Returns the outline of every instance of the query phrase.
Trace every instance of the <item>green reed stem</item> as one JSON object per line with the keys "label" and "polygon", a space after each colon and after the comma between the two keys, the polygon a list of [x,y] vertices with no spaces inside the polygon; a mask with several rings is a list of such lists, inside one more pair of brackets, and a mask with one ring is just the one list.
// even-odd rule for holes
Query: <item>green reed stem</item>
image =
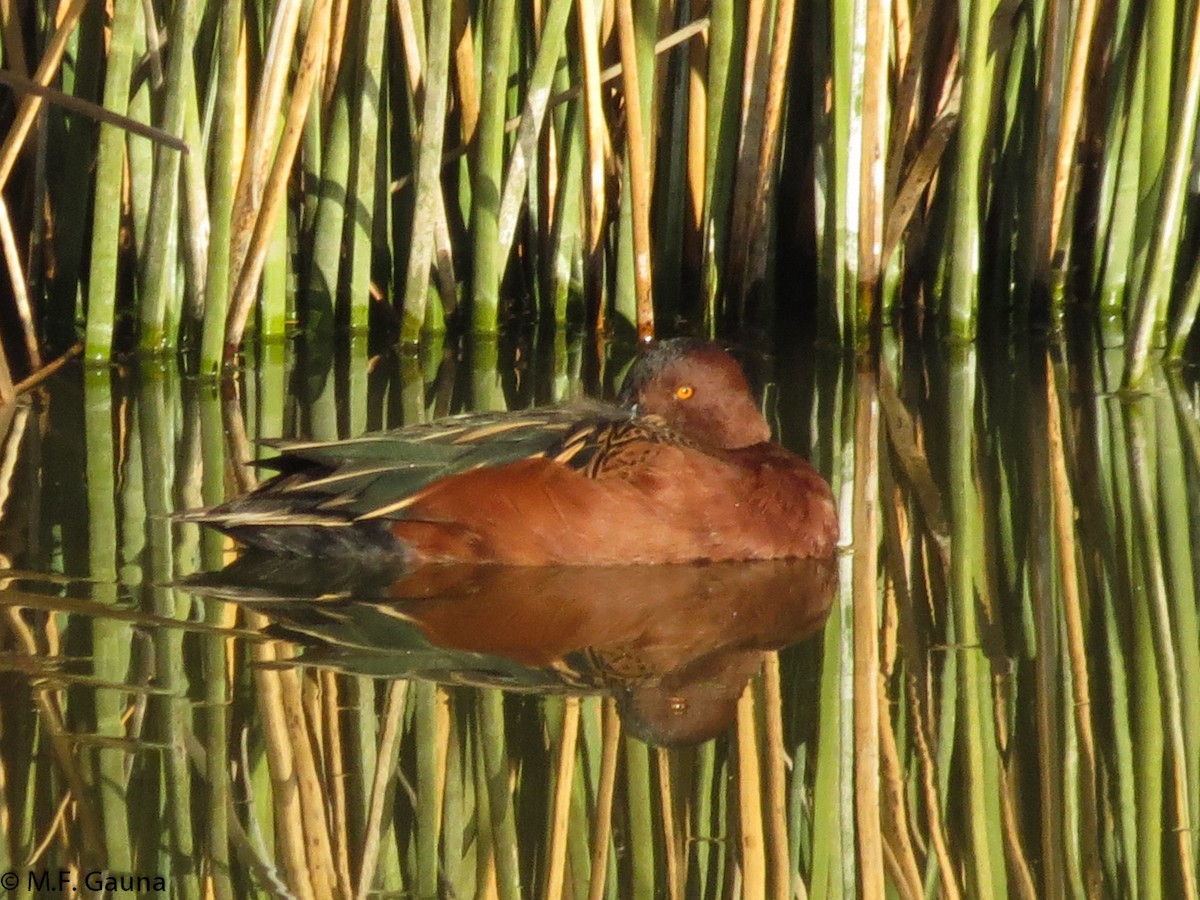
{"label": "green reed stem", "polygon": [[[116,314],[120,227],[125,166],[126,133],[116,126],[105,123],[100,125],[100,136],[97,154],[90,272],[88,283],[88,306],[84,355],[91,361],[106,361],[111,354]],[[123,116],[128,110],[134,44],[138,11],[141,7],[139,0],[116,0],[105,72],[104,107]]]}
{"label": "green reed stem", "polygon": [[[1200,99],[1200,15],[1193,20],[1184,80],[1175,109],[1150,125],[1172,129],[1164,142],[1161,179],[1162,190],[1154,209],[1152,243],[1134,321],[1134,337],[1128,348],[1125,383],[1129,387],[1138,387],[1145,377],[1150,343],[1154,332],[1165,326],[1182,225],[1188,178],[1191,169]],[[1169,81],[1173,35],[1175,4],[1159,0],[1151,3],[1152,36],[1150,53],[1166,51],[1166,76]],[[1162,61],[1158,60],[1151,70],[1152,82],[1147,85],[1149,98],[1151,83],[1165,91],[1165,87],[1153,79],[1162,80]],[[1160,25],[1159,18],[1169,20]],[[1169,93],[1166,108],[1170,110]]]}
{"label": "green reed stem", "polygon": [[995,5],[994,0],[981,0],[970,5],[966,11],[961,39],[963,46],[963,95],[954,178],[952,223],[948,258],[949,290],[947,309],[950,335],[957,340],[974,339],[976,325],[978,280],[981,252],[981,176],[990,119],[989,42]]}
{"label": "green reed stem", "polygon": [[502,900],[517,900],[522,896],[513,797],[509,787],[510,774],[505,739],[503,694],[498,688],[482,689],[478,701],[478,712],[491,814],[498,893]]}
{"label": "green reed stem", "polygon": [[420,130],[414,223],[405,288],[402,333],[402,340],[410,345],[417,342],[426,319],[426,298],[430,288],[430,269],[442,199],[441,170],[450,63],[451,3],[438,3],[431,9],[427,32],[427,46],[422,125]]}
{"label": "green reed stem", "polygon": [[504,270],[504,261],[500,255],[499,234],[500,194],[503,175],[504,135],[509,68],[516,0],[497,0],[489,5],[485,28],[488,39],[484,48],[483,77],[476,162],[473,182],[471,228],[473,233],[474,265],[472,328],[476,333],[495,334],[498,327],[500,281]]}
{"label": "green reed stem", "polygon": [[220,7],[219,48],[217,60],[214,133],[210,142],[212,157],[210,220],[211,235],[208,247],[200,360],[200,373],[212,376],[219,370],[223,358],[226,311],[235,273],[231,273],[232,217],[237,178],[237,162],[234,156],[240,96],[237,89],[238,48],[243,22],[241,0],[224,0]]}
{"label": "green reed stem", "polygon": [[[143,349],[156,350],[174,346],[178,335],[166,332],[167,306],[177,292],[170,291],[177,267],[175,253],[178,243],[180,173],[183,161],[180,152],[159,144],[155,151],[154,166],[153,203],[150,209],[147,239],[141,258],[141,276],[140,345]],[[194,81],[184,77],[184,68],[190,66],[190,50],[194,44],[201,6],[196,0],[180,0],[172,11],[171,32],[182,37],[172,44],[166,75],[166,92],[161,127],[172,134],[183,136],[187,88],[194,90]],[[202,152],[197,145],[192,152]]]}

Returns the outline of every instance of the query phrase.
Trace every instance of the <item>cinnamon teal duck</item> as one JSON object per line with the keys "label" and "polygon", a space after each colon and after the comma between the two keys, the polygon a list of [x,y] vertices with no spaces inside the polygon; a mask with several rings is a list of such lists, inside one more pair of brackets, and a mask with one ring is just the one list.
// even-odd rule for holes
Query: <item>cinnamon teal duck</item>
{"label": "cinnamon teal duck", "polygon": [[261,464],[279,473],[248,494],[185,518],[210,524],[250,547],[305,556],[395,555],[408,564],[467,562],[518,565],[628,565],[827,556],[835,549],[839,525],[830,486],[807,461],[776,443],[736,360],[716,344],[692,338],[657,342],[638,357],[625,378],[617,403],[459,416],[336,442],[276,442],[280,455]]}

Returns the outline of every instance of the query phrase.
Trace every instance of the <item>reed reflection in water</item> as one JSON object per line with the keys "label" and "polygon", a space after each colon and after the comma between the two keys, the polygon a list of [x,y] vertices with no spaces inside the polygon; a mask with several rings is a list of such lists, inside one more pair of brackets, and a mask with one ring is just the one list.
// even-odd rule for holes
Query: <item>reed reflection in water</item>
{"label": "reed reflection in water", "polygon": [[[377,581],[404,599],[344,596],[304,604],[311,578],[299,565],[282,573],[305,589],[282,604],[263,573],[256,598],[230,604],[183,586],[190,575],[220,571],[233,557],[222,537],[170,521],[171,511],[213,504],[253,483],[252,439],[279,435],[332,439],[468,408],[492,409],[568,399],[610,381],[619,359],[602,371],[559,336],[519,350],[480,345],[460,365],[457,352],[433,345],[420,356],[369,358],[363,346],[327,362],[271,347],[253,372],[218,387],[179,378],[172,369],[66,371],[27,404],[0,409],[0,545],[6,567],[0,621],[0,791],[3,867],[97,867],[164,875],[178,896],[284,891],[303,897],[407,892],[423,896],[1056,896],[1195,896],[1200,783],[1200,634],[1196,601],[1200,452],[1196,386],[1190,372],[1157,372],[1147,395],[1118,397],[1119,351],[1017,355],[932,352],[891,335],[877,369],[808,351],[757,362],[782,441],[811,455],[839,492],[847,546],[825,630],[797,647],[774,651],[809,626],[795,604],[771,611],[726,581],[725,594],[745,599],[745,632],[719,617],[667,615],[716,575],[647,573],[655,588],[568,586],[594,576],[541,572],[517,588],[552,649],[537,656],[505,622],[499,574],[443,573],[451,583]],[[737,697],[734,726],[697,746],[664,750],[632,737],[598,688],[620,691],[696,649],[690,639],[723,631],[727,649],[693,664],[722,704],[732,701],[730,670],[750,683]],[[591,602],[577,621],[538,617],[545,591]],[[676,648],[653,662],[630,633],[667,634]],[[610,629],[611,642],[575,640],[587,618]],[[649,701],[670,708],[677,683]],[[391,634],[401,635],[396,652],[376,649]],[[804,582],[789,574],[773,597]]]}

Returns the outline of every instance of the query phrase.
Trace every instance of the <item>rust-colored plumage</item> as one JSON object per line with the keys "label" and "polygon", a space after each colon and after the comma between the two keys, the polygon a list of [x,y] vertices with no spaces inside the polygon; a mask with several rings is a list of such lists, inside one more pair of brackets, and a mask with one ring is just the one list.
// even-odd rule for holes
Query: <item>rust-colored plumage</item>
{"label": "rust-colored plumage", "polygon": [[380,552],[403,554],[408,562],[485,562],[520,565],[608,565],[825,556],[834,549],[839,528],[828,484],[806,461],[769,440],[769,429],[735,360],[715,344],[685,339],[660,343],[641,356],[631,369],[616,406],[602,405],[454,418],[337,443],[280,445],[282,456],[271,462],[281,473],[249,494],[190,518],[211,523],[247,544],[271,550],[310,555]]}

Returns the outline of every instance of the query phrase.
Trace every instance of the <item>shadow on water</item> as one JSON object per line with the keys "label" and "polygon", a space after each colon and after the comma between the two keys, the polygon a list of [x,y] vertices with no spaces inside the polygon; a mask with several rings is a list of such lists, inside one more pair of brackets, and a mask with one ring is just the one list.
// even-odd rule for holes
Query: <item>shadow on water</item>
{"label": "shadow on water", "polygon": [[582,397],[585,380],[611,389],[627,347],[604,366],[557,333],[507,345],[427,346],[417,356],[369,355],[364,344],[322,361],[287,347],[265,347],[255,368],[220,386],[180,378],[172,368],[66,370],[22,405],[0,408],[0,870],[19,873],[15,896],[46,893],[45,873],[66,869],[84,894],[90,869],[162,879],[177,896],[409,894],[423,896],[1059,896],[1194,896],[1200,815],[1200,650],[1196,574],[1200,551],[1200,417],[1193,373],[1157,372],[1146,395],[1118,397],[1119,352],[1071,344],[1070,352],[932,349],[888,334],[877,368],[808,348],[747,361],[781,441],[810,455],[838,495],[846,550],[833,561],[627,570],[507,570],[452,567],[415,574],[236,556],[224,537],[171,519],[171,512],[214,504],[254,484],[255,440],[277,435],[333,439],[467,409],[515,408]]}

